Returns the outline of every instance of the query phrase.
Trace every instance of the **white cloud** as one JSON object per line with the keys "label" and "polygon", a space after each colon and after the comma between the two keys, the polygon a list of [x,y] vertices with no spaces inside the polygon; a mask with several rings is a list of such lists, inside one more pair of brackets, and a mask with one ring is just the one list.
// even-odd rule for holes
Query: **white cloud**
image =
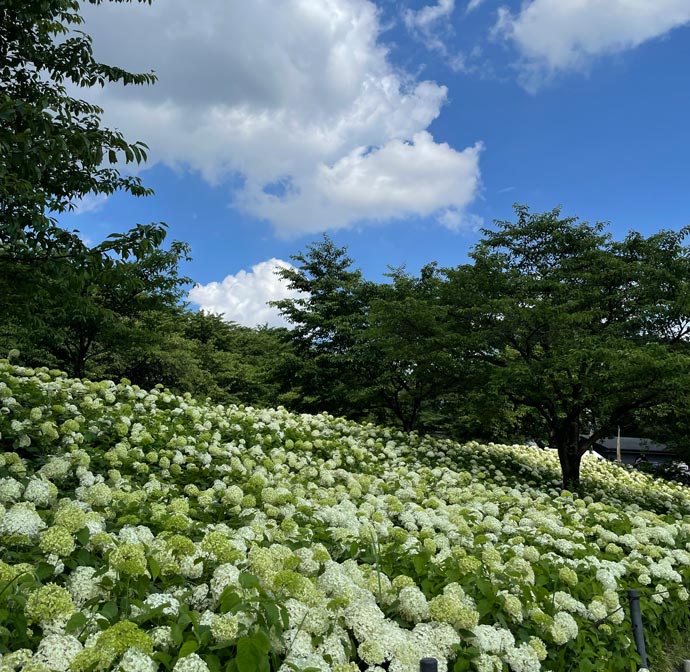
{"label": "white cloud", "polygon": [[477,9],[486,0],[470,0],[468,4],[466,9],[466,13],[469,13]]}
{"label": "white cloud", "polygon": [[455,5],[455,0],[438,0],[437,5],[427,5],[416,11],[408,9],[405,11],[403,16],[406,26],[411,29],[421,30],[423,31],[429,29],[434,24],[443,19],[447,19],[452,15]]}
{"label": "white cloud", "polygon": [[241,270],[234,275],[229,275],[221,282],[212,282],[206,285],[197,285],[190,290],[188,297],[191,302],[198,305],[202,310],[212,313],[223,313],[226,320],[250,327],[266,324],[273,327],[288,326],[276,308],[267,305],[268,301],[298,297],[299,293],[289,289],[283,281],[274,273],[278,267],[292,267],[289,263],[275,258],[255,264],[249,272]]}
{"label": "white cloud", "polygon": [[[167,0],[149,6],[114,3],[85,7],[86,31],[93,35],[96,57],[135,70],[155,69],[160,79],[154,87],[108,87],[93,94],[106,111],[105,122],[122,130],[127,138],[144,140],[151,148],[149,165],[158,162],[199,171],[207,181],[219,184],[241,177],[242,186],[235,194],[235,203],[252,215],[269,218],[284,237],[369,220],[391,219],[450,207],[464,207],[472,201],[479,174],[478,153],[471,148],[460,151],[435,141],[426,132],[446,101],[447,89],[433,81],[420,81],[393,66],[379,41],[380,25],[376,6],[369,0],[284,0],[278,3],[267,0],[247,2]],[[448,200],[447,191],[435,189],[436,201],[427,192],[427,185],[437,179],[436,161],[466,166],[467,183],[455,185],[464,198]],[[356,169],[378,185],[369,201],[360,189],[345,187],[358,182],[354,173],[346,179],[346,171]],[[389,158],[404,145],[409,166],[390,166]],[[438,7],[452,7],[452,2],[442,0]],[[400,190],[413,182],[412,194]],[[122,49],[122,35],[127,35],[127,50]]]}
{"label": "white cloud", "polygon": [[[425,6],[418,10],[405,9],[403,13],[403,19],[407,28],[414,37],[422,42],[427,49],[438,52],[442,56],[447,59],[451,58],[443,38],[453,34],[453,29],[449,22],[455,8],[455,0],[438,0],[437,4]],[[454,57],[458,63],[458,57]]]}
{"label": "white cloud", "polygon": [[455,232],[462,231],[477,231],[483,226],[484,222],[482,217],[472,214],[467,214],[452,208],[450,208],[438,214],[438,222],[448,229]]}
{"label": "white cloud", "polygon": [[690,3],[685,0],[531,0],[515,16],[505,7],[501,8],[493,32],[513,41],[521,54],[521,83],[529,90],[535,90],[560,70],[584,70],[596,56],[624,51],[634,48],[647,41],[661,36],[690,22]]}
{"label": "white cloud", "polygon": [[435,143],[429,133],[423,131],[414,135],[410,143],[395,139],[372,151],[365,147],[358,147],[332,165],[321,165],[309,184],[305,193],[280,197],[263,198],[261,202],[249,207],[263,217],[275,221],[279,216],[283,225],[289,229],[298,228],[303,231],[317,232],[322,230],[326,221],[330,228],[341,228],[353,221],[389,219],[415,215],[428,216],[437,211],[440,203],[462,211],[474,197],[480,185],[479,156],[483,147],[480,143],[459,153],[446,144]]}
{"label": "white cloud", "polygon": [[109,197],[108,194],[95,194],[90,192],[83,197],[75,200],[73,204],[74,208],[73,214],[77,215],[98,212],[102,210]]}

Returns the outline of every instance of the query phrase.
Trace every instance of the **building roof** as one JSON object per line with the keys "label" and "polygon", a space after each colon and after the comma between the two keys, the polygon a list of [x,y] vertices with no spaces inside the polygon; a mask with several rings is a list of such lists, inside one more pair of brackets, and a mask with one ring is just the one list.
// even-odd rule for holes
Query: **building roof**
{"label": "building roof", "polygon": [[[661,453],[667,456],[673,456],[672,452],[667,450],[666,444],[660,443],[650,439],[638,437],[620,437],[621,453],[632,454],[657,454]],[[617,448],[617,437],[611,437],[606,439],[600,440],[593,446],[594,450],[602,450],[607,453],[612,451],[615,452]]]}

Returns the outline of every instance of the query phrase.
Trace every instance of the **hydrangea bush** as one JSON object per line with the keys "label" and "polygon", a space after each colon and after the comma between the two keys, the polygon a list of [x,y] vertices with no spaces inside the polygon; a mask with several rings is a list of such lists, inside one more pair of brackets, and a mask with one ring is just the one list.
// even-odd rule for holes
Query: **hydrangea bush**
{"label": "hydrangea bush", "polygon": [[146,391],[127,383],[79,381],[50,370],[15,367],[0,359],[0,672],[207,671],[418,672],[420,657],[438,658],[440,670],[536,672],[540,670],[635,670],[637,664],[625,598],[627,588],[639,588],[651,658],[660,647],[663,631],[686,623],[690,561],[690,490],[586,456],[583,463],[584,499],[559,489],[558,459],[552,452],[524,446],[462,445],[333,418],[202,402],[161,389]]}

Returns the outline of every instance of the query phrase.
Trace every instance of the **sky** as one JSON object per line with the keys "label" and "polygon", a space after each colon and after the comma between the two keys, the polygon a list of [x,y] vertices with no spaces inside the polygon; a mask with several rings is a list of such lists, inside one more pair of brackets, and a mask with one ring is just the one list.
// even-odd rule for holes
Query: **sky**
{"label": "sky", "polygon": [[562,215],[606,222],[617,239],[634,229],[648,235],[660,229],[678,229],[690,223],[690,0],[218,0],[154,0],[153,4],[85,4],[83,12],[97,59],[135,71],[155,71],[159,81],[152,87],[113,86],[76,92],[104,108],[103,123],[149,145],[148,161],[137,173],[156,195],[140,200],[124,194],[82,199],[76,211],[59,219],[92,243],[142,222],[165,221],[169,239],[189,242],[193,259],[181,269],[197,283],[189,291],[190,308],[223,313],[226,319],[248,326],[285,324],[266,301],[291,295],[274,272],[327,233],[337,245],[345,247],[367,279],[384,282],[387,268],[404,266],[412,274],[433,260],[443,267],[461,265],[485,228],[513,217],[513,203],[527,204],[534,213],[561,207]]}

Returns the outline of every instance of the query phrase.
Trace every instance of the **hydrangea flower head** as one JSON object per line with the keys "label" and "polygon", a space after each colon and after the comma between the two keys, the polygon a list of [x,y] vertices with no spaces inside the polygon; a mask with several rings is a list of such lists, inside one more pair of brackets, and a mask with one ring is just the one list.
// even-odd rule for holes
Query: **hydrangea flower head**
{"label": "hydrangea flower head", "polygon": [[76,546],[74,538],[67,529],[59,525],[56,525],[41,533],[39,544],[39,548],[46,554],[54,554],[60,557],[67,557],[74,551]]}
{"label": "hydrangea flower head", "polygon": [[109,558],[110,567],[119,573],[128,576],[139,576],[147,574],[147,562],[143,545],[132,543],[124,543],[111,551]]}
{"label": "hydrangea flower head", "polygon": [[63,527],[73,534],[77,532],[86,526],[87,519],[85,511],[75,504],[69,504],[58,509],[55,514],[54,519],[54,524]]}
{"label": "hydrangea flower head", "polygon": [[30,622],[38,623],[44,627],[57,622],[65,622],[76,610],[70,594],[65,588],[54,583],[48,583],[30,594],[25,607],[25,614]]}

